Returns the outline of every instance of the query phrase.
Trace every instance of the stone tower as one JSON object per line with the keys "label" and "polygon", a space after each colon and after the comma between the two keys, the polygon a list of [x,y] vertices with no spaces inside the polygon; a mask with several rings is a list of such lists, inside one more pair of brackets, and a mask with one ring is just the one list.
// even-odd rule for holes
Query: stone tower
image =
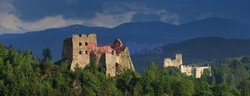
{"label": "stone tower", "polygon": [[180,53],[176,54],[176,64],[178,65],[182,65],[183,64],[182,55],[183,54]]}
{"label": "stone tower", "polygon": [[102,66],[106,69],[106,75],[109,76],[114,76],[122,74],[126,69],[129,69],[134,70],[134,67],[131,58],[129,54],[128,47],[127,47],[122,43],[120,39],[116,39],[113,44],[111,44],[108,46],[97,46],[97,41],[96,34],[89,34],[88,36],[84,34],[80,35],[75,34],[71,37],[73,38],[68,38],[64,40],[63,50],[62,57],[63,59],[67,59],[69,61],[70,69],[73,70],[77,66],[83,68],[91,62],[89,61],[95,61],[93,62],[97,65]]}
{"label": "stone tower", "polygon": [[88,44],[91,44],[96,45],[97,41],[96,38],[96,34],[92,34],[88,35],[88,36],[84,34],[80,35],[75,34],[71,37],[73,38],[69,38],[64,41],[64,45],[63,54],[62,58],[66,58],[70,63],[71,61],[71,69],[75,68],[77,64],[78,65],[80,66],[78,67],[84,67],[88,64],[90,63],[90,55],[86,52],[88,52],[87,48]]}

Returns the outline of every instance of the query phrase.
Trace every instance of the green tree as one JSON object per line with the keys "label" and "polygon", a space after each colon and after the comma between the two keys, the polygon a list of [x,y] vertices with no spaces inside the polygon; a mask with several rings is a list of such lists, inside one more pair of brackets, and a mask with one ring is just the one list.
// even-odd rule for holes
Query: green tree
{"label": "green tree", "polygon": [[180,68],[172,67],[166,67],[168,68],[164,68],[163,72],[164,70],[164,74],[174,76],[182,76],[183,75],[179,69]]}
{"label": "green tree", "polygon": [[139,77],[139,74],[131,70],[126,70],[122,75],[118,77],[117,81],[117,85],[118,89],[119,89],[123,92],[127,92],[126,91],[130,93],[133,93],[133,88],[138,81]]}
{"label": "green tree", "polygon": [[44,48],[46,49],[43,49],[42,53],[43,57],[43,61],[47,59],[51,60],[52,59],[52,55],[50,49],[48,48]]}
{"label": "green tree", "polygon": [[118,89],[117,90],[116,84],[116,80],[114,78],[110,78],[103,82],[104,84],[102,86],[100,95],[105,96],[117,96],[122,95]]}
{"label": "green tree", "polygon": [[139,83],[141,82],[137,82],[133,88],[133,96],[142,96],[143,94],[143,88],[141,84]]}
{"label": "green tree", "polygon": [[4,48],[4,46],[0,41],[0,48]]}
{"label": "green tree", "polygon": [[193,95],[198,96],[213,96],[212,91],[210,89],[210,85],[206,82],[201,80],[197,80],[195,83],[195,94]]}
{"label": "green tree", "polygon": [[224,83],[223,84],[217,85],[216,85],[212,88],[213,92],[213,95],[216,96],[234,96],[234,92],[233,91],[234,89],[230,86]]}
{"label": "green tree", "polygon": [[194,90],[194,84],[193,80],[191,80],[183,78],[178,79],[178,77],[175,82],[172,83],[171,88],[173,88],[174,94],[174,96],[192,96],[193,95],[195,91]]}
{"label": "green tree", "polygon": [[249,89],[249,84],[247,80],[243,80],[241,84],[241,95],[244,96],[250,96]]}

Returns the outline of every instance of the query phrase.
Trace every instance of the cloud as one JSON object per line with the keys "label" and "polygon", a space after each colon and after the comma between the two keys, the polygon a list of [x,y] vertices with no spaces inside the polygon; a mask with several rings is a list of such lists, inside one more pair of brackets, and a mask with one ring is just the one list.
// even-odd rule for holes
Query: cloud
{"label": "cloud", "polygon": [[160,19],[159,21],[163,21],[164,22],[174,24],[178,24],[176,25],[180,24],[179,19],[180,17],[176,14],[171,13],[165,10],[158,10],[156,11],[152,14],[156,14],[159,15]]}
{"label": "cloud", "polygon": [[98,26],[111,28],[123,23],[126,23],[131,21],[133,16],[136,13],[134,12],[126,12],[128,13],[117,14],[113,15],[115,14],[100,13],[96,13],[96,17],[92,19],[88,20],[87,21],[88,23],[94,26]]}
{"label": "cloud", "polygon": [[74,24],[82,24],[83,22],[83,20],[76,19],[72,19],[68,18],[66,19],[62,16],[64,15],[48,16],[39,20],[33,21],[25,21],[20,19],[17,11],[13,5],[13,4],[6,0],[0,0],[0,34],[7,33],[15,33],[19,32],[32,31],[45,29],[50,28],[54,28],[68,26]]}
{"label": "cloud", "polygon": [[[95,18],[96,13],[101,13],[109,11],[108,14],[114,15],[119,14],[125,13],[133,11],[134,12],[136,11],[138,15],[137,16],[141,13],[142,16],[143,11],[138,13],[138,7],[145,6],[150,9],[154,11],[149,12],[152,14],[144,14],[145,18],[149,18],[157,19],[169,22],[176,23],[178,17],[178,23],[184,23],[196,20],[196,19],[201,17],[205,13],[210,13],[214,15],[212,16],[217,16],[222,14],[225,15],[225,18],[230,18],[241,21],[248,22],[250,21],[250,14],[249,10],[250,6],[249,7],[250,1],[248,0],[190,0],[133,0],[49,0],[51,1],[45,0],[7,0],[12,2],[18,10],[20,14],[19,18],[25,21],[35,21],[50,16],[56,16],[60,14],[67,18],[90,19]],[[159,15],[155,12],[152,12],[158,10],[165,10],[164,14]]]}
{"label": "cloud", "polygon": [[20,24],[24,30],[37,30],[51,28],[55,28],[67,26],[75,24],[82,24],[83,22],[83,20],[69,19],[64,19],[62,15],[57,15],[59,16],[51,16],[50,18],[50,16],[43,19],[39,20],[35,22],[24,22],[21,24]]}
{"label": "cloud", "polygon": [[130,22],[135,12],[131,11],[132,12],[122,12],[114,14],[112,14],[108,11],[103,12],[94,14],[96,15],[91,18],[73,18],[75,19],[69,18],[65,18],[65,16],[61,14],[59,15],[51,16],[47,16],[43,18],[33,21],[22,20],[20,17],[21,14],[19,13],[13,5],[13,4],[9,2],[6,0],[1,0],[0,3],[0,34],[7,33],[20,33],[30,31],[34,31],[46,29],[50,28],[54,28],[63,27],[75,24],[80,24],[92,26],[109,27],[109,28],[114,27],[118,25],[123,23]]}
{"label": "cloud", "polygon": [[0,13],[0,32],[3,33],[13,33],[29,31],[33,31],[46,29],[51,28],[56,28],[63,27],[75,24],[80,24],[92,26],[108,27],[111,28],[123,23],[130,22],[134,13],[135,12],[128,12],[126,13],[114,15],[105,13],[96,13],[96,15],[94,18],[90,19],[66,19],[61,15],[53,16],[49,16],[40,20],[34,21],[35,22],[30,22],[24,21],[19,18],[15,14],[11,13]]}
{"label": "cloud", "polygon": [[41,30],[51,28],[55,28],[67,26],[75,24],[82,24],[83,22],[83,20],[68,19],[64,19],[62,15],[54,16],[49,16],[40,20],[38,20],[34,22],[29,22],[20,20],[17,15],[10,13],[12,14],[6,13],[0,13],[0,32],[3,33],[13,33],[29,31]]}
{"label": "cloud", "polygon": [[29,31],[33,31],[46,29],[51,28],[56,28],[63,27],[75,24],[80,24],[92,26],[106,27],[111,28],[123,23],[130,22],[134,13],[135,12],[128,12],[126,13],[114,15],[105,13],[96,13],[96,15],[94,18],[90,19],[66,19],[61,15],[53,16],[49,16],[40,20],[34,21],[35,22],[30,22],[24,21],[19,18],[14,14],[4,13],[0,13],[0,32],[3,33],[13,33]]}
{"label": "cloud", "polygon": [[6,30],[7,32],[7,30],[15,32],[13,31],[21,31],[21,28],[20,24],[21,26],[21,22],[14,14],[4,13],[0,13],[0,27],[2,30]]}
{"label": "cloud", "polygon": [[19,29],[18,27],[17,29],[18,25],[17,23],[21,23],[19,21],[13,13],[17,12],[16,11],[15,7],[7,0],[0,0],[0,33],[4,33],[2,32],[7,31],[10,29],[14,31],[14,30],[18,30]]}
{"label": "cloud", "polygon": [[[41,19],[40,18],[33,20],[27,20],[22,18],[22,16],[27,16],[27,12],[30,11],[30,13],[28,17],[32,16],[36,17],[37,14],[32,12],[35,10],[43,13],[44,11],[41,9],[36,10],[36,7],[34,10],[31,8],[25,9],[25,11],[23,14],[23,8],[17,5],[17,1],[13,3],[7,0],[0,0],[0,34],[5,33],[15,33],[19,32],[20,33],[30,31],[34,31],[46,29],[51,28],[55,28],[67,26],[75,24],[81,24],[91,26],[95,26],[112,28],[121,24],[133,21],[150,21],[154,20],[161,21],[169,23],[178,24],[179,17],[175,14],[169,12],[165,10],[157,10],[143,6],[138,5],[137,3],[119,2],[101,2],[97,8],[98,9],[87,9],[93,7],[92,5],[88,5],[82,12],[76,14],[75,12],[79,12],[80,11],[73,11],[72,8],[75,9],[75,6],[72,6],[72,4],[81,3],[82,5],[82,1],[74,0],[65,0],[66,4],[68,8],[66,13],[58,14],[61,12],[57,12],[53,15],[49,14],[50,10],[46,10]],[[85,14],[95,14],[93,15],[88,15],[92,17],[84,18],[86,17],[78,18]],[[58,7],[62,7],[63,3],[60,3]],[[39,3],[43,4],[43,1],[39,1]],[[24,3],[18,1],[21,5]],[[25,0],[28,1],[35,3],[29,0]],[[76,5],[76,8],[80,7]],[[57,10],[56,8],[51,10]],[[48,5],[49,9],[51,6]],[[54,1],[50,3],[55,3]]]}
{"label": "cloud", "polygon": [[73,24],[81,24],[90,26],[113,27],[123,23],[137,21],[160,21],[173,24],[178,24],[185,23],[196,20],[216,16],[221,16],[235,20],[249,22],[250,20],[249,18],[250,14],[248,9],[250,8],[249,6],[250,2],[246,0],[241,1],[239,0],[219,0],[200,1],[190,0],[166,0],[162,1],[146,0],[139,1],[133,0],[53,0],[49,1],[45,0],[0,0],[0,33],[20,32],[38,30],[44,29],[51,28],[61,27]]}
{"label": "cloud", "polygon": [[[49,3],[49,4],[43,0],[22,0],[24,1],[15,0],[13,2],[19,10],[21,14],[20,18],[23,20],[28,21],[26,20],[31,21],[38,20],[44,18],[48,16],[55,16],[59,14],[63,15],[66,18],[75,18],[87,20],[99,19],[100,17],[110,19],[107,21],[109,25],[104,25],[99,23],[101,22],[94,21],[94,22],[99,25],[96,26],[106,26],[110,27],[110,23],[117,21],[118,20],[113,19],[115,15],[116,16],[128,14],[133,14],[128,12],[135,12],[133,15],[132,20],[139,21],[150,21],[150,19],[154,18],[158,21],[163,21],[169,23],[175,23],[173,24],[179,23],[179,16],[165,9],[169,9],[167,7],[163,8],[156,7],[155,5],[159,5],[160,2],[156,1],[155,2],[146,0],[141,2],[132,0],[78,0],[54,0]],[[27,1],[31,5],[33,5],[32,8],[27,8],[26,3]],[[136,20],[134,16],[138,16],[138,18],[143,18],[140,20]],[[43,8],[44,5],[46,5],[46,8]],[[31,16],[30,13],[34,13]],[[165,1],[162,3],[166,3]],[[57,5],[56,7],[53,5]],[[129,20],[125,20],[123,21],[127,21]]]}
{"label": "cloud", "polygon": [[[34,7],[34,9],[32,8],[25,9],[23,6],[24,3],[19,1],[11,2],[7,0],[0,0],[1,7],[0,8],[0,33],[12,33],[30,31],[43,30],[43,29],[63,27],[75,24],[81,24],[85,25],[92,26],[106,27],[111,28],[121,24],[133,21],[148,21],[153,18],[146,18],[150,15],[158,21],[162,21],[177,24],[178,22],[178,16],[169,12],[165,10],[156,10],[142,6],[142,7],[136,3],[122,2],[118,1],[114,2],[107,1],[96,4],[100,7],[94,7],[98,9],[93,9],[92,6],[93,1],[89,1],[92,4],[84,5],[86,5],[82,12],[78,10],[72,10],[75,9],[79,9],[78,3],[84,4],[83,2],[78,0],[64,0],[65,4],[61,3],[58,4],[60,9],[52,7],[49,4],[47,8],[53,8],[51,12],[49,9],[45,10]],[[37,19],[32,20],[24,19],[22,18],[23,16],[32,17]],[[24,1],[33,3],[32,2],[36,5],[38,3],[28,0]],[[39,4],[44,4],[44,1],[39,1]],[[39,18],[36,18],[38,14],[43,15],[44,16],[38,16]],[[54,12],[54,10],[58,10],[58,12]],[[63,8],[62,5],[67,5]],[[81,14],[87,14],[88,16],[83,15]],[[56,3],[55,1],[50,3]],[[94,15],[88,15],[92,13]],[[33,12],[40,12],[36,13]],[[59,13],[62,12],[62,14]],[[31,14],[26,14],[29,13]]]}
{"label": "cloud", "polygon": [[180,17],[176,14],[170,12],[165,9],[156,9],[148,8],[144,6],[138,9],[137,7],[137,13],[134,15],[133,20],[134,21],[142,21],[140,22],[147,21],[160,21],[173,24],[180,24],[179,19]]}

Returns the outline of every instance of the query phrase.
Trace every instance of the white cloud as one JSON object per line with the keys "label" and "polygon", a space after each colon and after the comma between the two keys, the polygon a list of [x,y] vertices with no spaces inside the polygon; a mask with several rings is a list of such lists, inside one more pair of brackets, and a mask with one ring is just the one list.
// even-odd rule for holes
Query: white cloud
{"label": "white cloud", "polygon": [[[160,17],[160,21],[166,22],[168,23],[179,24],[179,18],[180,17],[175,14],[171,13],[166,10],[155,10],[150,8],[146,8],[145,6],[129,5],[125,3],[124,7],[125,6],[132,9],[128,11],[121,11],[124,9],[118,9],[120,8],[118,7],[122,5],[117,6],[111,9],[105,9],[104,12],[96,13],[95,17],[88,19],[80,19],[64,18],[64,16],[59,14],[60,15],[52,16],[48,16],[39,20],[33,21],[25,21],[19,18],[21,14],[18,14],[18,10],[7,0],[0,0],[0,34],[7,33],[15,33],[19,32],[20,33],[30,31],[34,31],[46,29],[51,28],[55,28],[67,26],[75,24],[80,24],[92,26],[108,27],[110,28],[114,27],[123,23],[131,22],[135,14],[139,13],[140,12],[146,15],[149,14],[155,14]],[[119,12],[120,13],[111,14],[113,13],[109,11],[113,11],[115,10]],[[72,1],[73,2],[75,0],[69,0],[70,2]]]}
{"label": "white cloud", "polygon": [[[179,23],[179,19],[180,17],[176,14],[172,13],[165,9],[155,9],[149,8],[145,6],[141,6],[140,8],[137,8],[137,12],[142,14],[146,16],[147,15],[153,15],[158,16],[159,20],[160,21],[173,24],[177,24],[177,25],[181,23]],[[149,19],[150,21],[150,18],[146,18]]]}
{"label": "white cloud", "polygon": [[18,27],[19,19],[16,18],[16,15],[12,14],[16,11],[13,5],[7,0],[0,0],[0,34],[4,32],[10,31],[9,29],[11,29],[11,31],[14,31],[18,30],[20,28],[16,28]]}
{"label": "white cloud", "polygon": [[20,33],[30,31],[34,31],[46,29],[50,28],[54,28],[63,27],[75,24],[80,24],[92,26],[109,27],[109,28],[114,27],[118,25],[123,23],[130,22],[132,18],[133,14],[135,14],[135,12],[127,12],[119,14],[109,14],[108,12],[96,13],[96,16],[90,19],[66,19],[62,16],[64,15],[50,16],[48,16],[39,20],[33,21],[33,22],[21,20],[19,17],[22,14],[18,14],[17,10],[15,8],[9,1],[5,0],[0,0],[0,34],[7,33]]}
{"label": "white cloud", "polygon": [[106,27],[111,28],[123,23],[130,22],[134,13],[135,12],[126,12],[128,13],[118,14],[114,15],[105,13],[96,13],[96,17],[95,17],[91,19],[67,19],[63,18],[63,15],[51,16],[49,16],[40,20],[39,20],[32,22],[27,22],[20,19],[19,17],[12,13],[0,13],[0,34],[7,33],[15,33],[19,32],[20,33],[29,31],[33,31],[46,29],[51,28],[56,28],[63,27],[75,24],[80,24],[93,26]]}
{"label": "white cloud", "polygon": [[23,21],[14,14],[10,13],[0,13],[0,32],[5,33],[14,33],[19,32],[30,31],[41,30],[49,28],[55,28],[67,26],[74,24],[82,24],[83,22],[83,20],[65,19],[64,19],[62,15],[47,17],[40,20],[38,20],[34,22],[29,22]]}
{"label": "white cloud", "polygon": [[63,27],[75,24],[80,24],[94,26],[107,27],[111,28],[123,23],[130,22],[134,12],[128,12],[126,13],[114,15],[102,13],[96,13],[96,17],[95,17],[91,19],[67,19],[63,18],[63,15],[51,16],[49,16],[40,20],[39,20],[32,22],[27,22],[22,20],[17,16],[13,13],[0,13],[0,34],[7,33],[15,33],[19,32],[20,33],[29,31],[33,31],[46,29],[51,28],[56,28]]}
{"label": "white cloud", "polygon": [[117,14],[113,15],[113,14],[100,13],[96,13],[96,17],[92,19],[88,20],[85,20],[90,24],[96,26],[106,27],[111,28],[123,23],[126,23],[131,21],[132,17],[135,13],[136,12],[125,12],[127,13]]}
{"label": "white cloud", "polygon": [[63,18],[63,15],[51,16],[46,17],[42,19],[33,22],[29,22],[21,20],[18,15],[19,15],[17,11],[13,5],[7,0],[0,0],[0,34],[7,33],[13,33],[29,31],[42,30],[42,29],[53,28],[62,27],[74,24],[82,24],[83,22],[83,20],[67,19]]}
{"label": "white cloud", "polygon": [[74,24],[82,24],[83,22],[83,20],[68,19],[64,19],[62,15],[57,15],[59,16],[53,16],[44,18],[35,22],[23,22],[21,25],[23,29],[28,30],[37,30],[51,28],[55,28],[67,26]]}
{"label": "white cloud", "polygon": [[160,16],[160,21],[162,21],[167,23],[178,24],[176,25],[180,24],[179,21],[179,16],[175,14],[169,12],[165,10],[156,10],[158,11],[154,11],[154,13]]}
{"label": "white cloud", "polygon": [[21,31],[21,25],[20,27],[21,22],[14,14],[4,13],[0,13],[0,27],[3,31],[4,30],[14,31],[12,32],[17,31]]}

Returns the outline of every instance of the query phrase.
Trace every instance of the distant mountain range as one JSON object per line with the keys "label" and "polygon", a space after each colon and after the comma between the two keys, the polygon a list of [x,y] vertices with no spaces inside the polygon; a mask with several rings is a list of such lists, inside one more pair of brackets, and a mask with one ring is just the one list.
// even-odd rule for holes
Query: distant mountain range
{"label": "distant mountain range", "polygon": [[[22,34],[6,34],[0,35],[0,41],[4,43],[6,46],[11,45],[15,48],[21,49],[31,49],[34,55],[40,57],[42,49],[49,47],[51,50],[55,60],[59,60],[61,57],[61,53],[63,41],[65,39],[72,36],[72,34],[83,34],[96,33],[98,38],[98,43],[104,44],[111,43],[117,38],[120,38],[123,42],[127,43],[148,44],[160,44],[167,45],[163,47],[164,50],[162,55],[150,55],[146,61],[154,59],[159,61],[159,57],[160,58],[171,56],[176,52],[180,51],[184,53],[184,57],[187,61],[191,60],[195,61],[197,59],[208,60],[206,59],[221,58],[235,56],[249,55],[250,53],[247,49],[250,49],[250,41],[241,39],[250,39],[250,27],[247,25],[239,22],[221,18],[214,17],[179,25],[174,25],[161,22],[134,22],[122,24],[118,26],[113,28],[93,27],[89,27],[81,25],[74,25],[66,27],[60,28],[56,28],[33,32],[29,32]],[[133,58],[135,65],[142,69],[145,64],[140,65],[139,61],[142,63],[142,59],[135,55],[131,58]],[[75,30],[76,26],[80,29]],[[145,55],[144,59],[148,57]],[[200,38],[205,37],[207,38]],[[221,38],[214,38],[219,37]]]}

